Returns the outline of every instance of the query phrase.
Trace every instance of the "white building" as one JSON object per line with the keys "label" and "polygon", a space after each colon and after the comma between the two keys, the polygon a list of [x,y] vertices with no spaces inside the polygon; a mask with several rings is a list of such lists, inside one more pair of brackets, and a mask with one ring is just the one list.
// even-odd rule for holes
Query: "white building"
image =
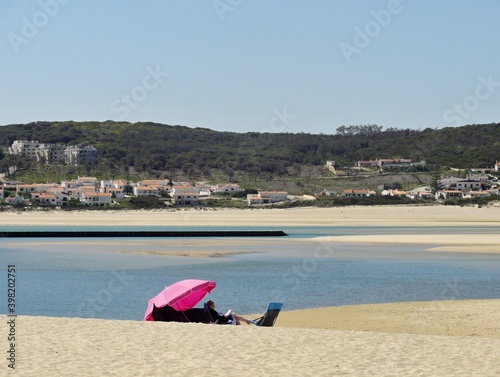
{"label": "white building", "polygon": [[180,193],[178,192],[173,194],[174,203],[177,205],[188,205],[195,206],[199,205],[199,194],[195,193],[183,192]]}
{"label": "white building", "polygon": [[41,143],[37,141],[19,140],[15,140],[12,145],[9,149],[9,153],[16,155],[20,155],[32,159],[37,159],[37,151]]}
{"label": "white building", "polygon": [[143,196],[158,196],[159,191],[157,187],[143,186],[134,186],[133,189],[133,194],[138,197]]}
{"label": "white building", "polygon": [[484,182],[480,181],[473,180],[469,180],[465,179],[467,180],[461,180],[453,182],[448,185],[447,186],[448,189],[453,190],[467,191],[474,190],[479,190],[481,189]]}
{"label": "white building", "polygon": [[241,190],[238,184],[228,184],[222,183],[224,184],[218,184],[212,187],[213,194],[214,193],[231,193],[240,192]]}
{"label": "white building", "polygon": [[488,182],[489,180],[489,179],[488,175],[478,174],[467,174],[466,179],[466,180],[470,180],[484,182]]}
{"label": "white building", "polygon": [[406,197],[409,195],[408,193],[404,191],[400,191],[396,189],[391,189],[387,190],[383,190],[381,193],[381,195],[385,196],[398,197]]}
{"label": "white building", "polygon": [[87,146],[73,145],[65,146],[57,144],[47,143],[40,143],[39,141],[19,140],[15,140],[9,149],[9,153],[22,156],[39,161],[43,161],[49,163],[60,161],[74,166],[89,165],[94,165],[97,161],[98,154],[97,149],[91,146]]}
{"label": "white building", "polygon": [[66,148],[64,145],[52,144],[40,144],[36,151],[37,159],[38,161],[42,161],[48,163],[60,162],[64,163],[66,160]]}
{"label": "white building", "polygon": [[69,195],[62,193],[54,193],[45,192],[34,195],[32,195],[32,198],[36,199],[43,205],[59,206],[63,206],[67,205],[69,199]]}
{"label": "white building", "polygon": [[344,189],[342,195],[344,197],[366,197],[375,196],[377,192],[373,191],[364,189]]}
{"label": "white building", "polygon": [[435,195],[432,192],[424,190],[422,191],[413,191],[409,193],[408,193],[407,197],[411,199],[419,199],[430,200],[435,199]]}
{"label": "white building", "polygon": [[65,153],[66,155],[66,162],[70,165],[74,166],[89,165],[95,165],[97,162],[98,154],[97,149],[92,146],[69,145],[71,146],[66,147]]}
{"label": "white building", "polygon": [[97,178],[96,177],[78,176],[76,183],[80,186],[92,187],[96,187],[97,182]]}
{"label": "white building", "polygon": [[249,205],[262,204],[270,204],[278,202],[286,201],[288,197],[287,192],[277,191],[258,191],[258,194],[251,194],[247,195],[247,202]]}
{"label": "white building", "polygon": [[176,205],[199,205],[199,188],[187,185],[172,186],[171,194],[173,198]]}
{"label": "white building", "polygon": [[488,191],[470,191],[468,192],[464,192],[463,198],[478,198],[491,196],[491,193]]}
{"label": "white building", "polygon": [[40,191],[38,192],[45,191],[42,189],[38,189],[38,185],[36,184],[21,184],[16,186],[16,193],[18,194],[31,193],[36,191]]}
{"label": "white building", "polygon": [[100,184],[99,192],[104,193],[109,193],[111,194],[113,198],[122,199],[126,196],[124,194],[122,188],[123,187],[119,184],[108,180],[102,180]]}
{"label": "white building", "polygon": [[211,187],[205,184],[201,183],[197,184],[196,185],[200,197],[203,196],[210,196],[212,192],[211,189]]}
{"label": "white building", "polygon": [[108,205],[112,203],[111,194],[109,193],[98,193],[92,192],[88,191],[90,192],[84,192],[82,193],[82,197],[80,201],[84,204],[89,205],[96,205],[100,206],[108,204]]}
{"label": "white building", "polygon": [[459,198],[459,199],[463,198],[463,191],[459,190],[441,190],[436,192],[436,198],[441,198],[445,199],[452,198]]}

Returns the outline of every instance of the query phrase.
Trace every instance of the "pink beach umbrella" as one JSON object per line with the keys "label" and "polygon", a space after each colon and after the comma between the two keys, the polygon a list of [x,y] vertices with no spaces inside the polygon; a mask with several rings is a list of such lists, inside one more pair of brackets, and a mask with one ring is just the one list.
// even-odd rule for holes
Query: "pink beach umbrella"
{"label": "pink beach umbrella", "polygon": [[202,300],[205,295],[210,292],[216,287],[216,283],[212,281],[192,279],[188,279],[177,282],[167,287],[156,296],[149,301],[148,307],[144,317],[144,321],[154,321],[153,315],[152,315],[154,307],[161,308],[167,306],[167,305],[178,311],[184,311],[193,308],[198,302]]}

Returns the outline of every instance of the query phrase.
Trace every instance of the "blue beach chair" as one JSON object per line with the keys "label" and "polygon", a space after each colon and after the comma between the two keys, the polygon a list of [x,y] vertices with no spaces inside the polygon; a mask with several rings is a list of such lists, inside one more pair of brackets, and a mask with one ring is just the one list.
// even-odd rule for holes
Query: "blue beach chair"
{"label": "blue beach chair", "polygon": [[251,321],[253,323],[258,326],[267,327],[273,327],[279,314],[283,307],[283,303],[269,303],[268,307],[265,312],[263,316]]}

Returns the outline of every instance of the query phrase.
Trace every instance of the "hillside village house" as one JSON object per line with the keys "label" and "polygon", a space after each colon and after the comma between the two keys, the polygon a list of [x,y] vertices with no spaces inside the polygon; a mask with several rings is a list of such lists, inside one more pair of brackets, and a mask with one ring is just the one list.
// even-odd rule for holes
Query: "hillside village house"
{"label": "hillside village house", "polygon": [[469,174],[465,179],[453,177],[445,178],[440,181],[446,189],[455,190],[467,191],[472,190],[483,190],[490,186],[490,177],[486,175],[473,174]]}
{"label": "hillside village house", "polygon": [[343,189],[342,197],[368,197],[376,195],[376,192],[371,190],[361,189],[345,189],[344,191]]}
{"label": "hillside village house", "polygon": [[37,184],[25,185],[21,184],[16,186],[16,192],[17,194],[21,194],[37,192],[43,192],[48,190],[51,188],[58,187],[58,185],[56,184]]}
{"label": "hillside village house", "polygon": [[238,184],[229,184],[222,183],[224,184],[219,184],[212,186],[212,192],[215,193],[228,193],[241,192],[240,188]]}
{"label": "hillside village house", "polygon": [[268,204],[284,201],[286,201],[288,197],[287,192],[277,191],[258,191],[258,194],[251,194],[247,195],[247,202],[249,205]]}
{"label": "hillside village house", "polygon": [[69,189],[65,192],[69,195],[70,199],[75,199],[81,201],[84,193],[94,193],[96,188],[92,187],[82,186],[73,189]]}
{"label": "hillside village house", "polygon": [[390,189],[388,190],[384,190],[380,193],[384,196],[401,197],[407,197],[408,195],[408,193],[404,191]]}
{"label": "hillside village house", "polygon": [[460,181],[453,182],[446,186],[451,190],[469,191],[472,190],[480,190],[483,186],[484,182],[480,181],[470,180],[458,180]]}
{"label": "hillside village house", "polygon": [[[37,198],[42,205],[57,205],[56,203],[57,199],[56,195],[49,193],[39,193],[37,196]],[[62,205],[62,203],[58,204],[61,205]]]}
{"label": "hillside village house", "polygon": [[66,189],[75,189],[79,187],[81,187],[80,186],[76,180],[71,180],[73,181],[62,181],[60,186]]}
{"label": "hillside village house", "polygon": [[475,198],[488,197],[492,195],[493,194],[489,191],[470,191],[468,192],[464,192],[463,197],[464,198]]}
{"label": "hillside village house", "polygon": [[[16,193],[18,194],[31,193],[37,191],[38,185],[36,184],[23,184],[16,186]],[[39,192],[43,191],[44,190],[39,190]]]}
{"label": "hillside village house", "polygon": [[380,168],[392,166],[396,166],[400,167],[404,166],[408,166],[412,165],[412,160],[410,159],[393,158],[391,159],[381,159],[373,160],[359,161],[357,162],[357,166],[358,168],[367,167],[376,167]]}
{"label": "hillside village house", "polygon": [[482,175],[486,174],[490,174],[490,173],[494,172],[494,167],[481,167],[479,168],[470,168],[469,170],[475,173],[482,174]]}
{"label": "hillside village house", "polygon": [[463,191],[457,190],[441,190],[436,192],[436,198],[441,198],[445,199],[454,198],[463,198]]}
{"label": "hillside village house", "polygon": [[111,194],[113,198],[122,199],[125,197],[125,196],[122,189],[123,185],[119,182],[112,181],[106,180],[101,180],[99,188],[99,192],[102,193],[109,193]]}
{"label": "hillside village house", "polygon": [[367,160],[365,161],[359,161],[357,162],[357,166],[358,168],[369,167],[379,167],[379,161],[377,160]]}
{"label": "hillside village house", "polygon": [[199,205],[199,192],[198,188],[192,186],[186,185],[176,185],[172,187],[171,194],[174,200],[174,204],[179,205]]}
{"label": "hillside village house", "polygon": [[103,189],[99,189],[104,191],[100,191],[100,193],[107,193],[111,194],[112,198],[123,199],[125,196],[123,192],[122,188],[112,187],[108,187]]}
{"label": "hillside village house", "polygon": [[21,184],[23,183],[19,181],[4,181],[4,186],[7,187],[14,187]]}
{"label": "hillside village house", "polygon": [[320,196],[324,196],[335,197],[337,196],[337,192],[335,191],[328,190],[324,189],[320,194]]}
{"label": "hillside village house", "polygon": [[111,195],[110,193],[98,193],[92,192],[88,191],[90,192],[83,192],[82,195],[81,202],[86,205],[93,205],[100,206],[107,205],[111,204],[112,200]]}
{"label": "hillside village house", "polygon": [[331,160],[327,160],[325,165],[327,169],[331,172],[336,175],[337,173],[334,166],[335,165],[335,161]]}
{"label": "hillside village house", "polygon": [[426,190],[418,190],[416,191],[411,191],[405,196],[408,198],[414,200],[418,199],[429,200],[435,199],[435,195],[431,192]]}
{"label": "hillside village house", "polygon": [[155,187],[162,188],[166,190],[170,187],[171,187],[171,185],[170,181],[166,180],[142,180],[138,182],[137,181],[137,186],[146,187]]}
{"label": "hillside village house", "polygon": [[466,176],[466,180],[478,181],[483,182],[488,182],[490,179],[488,175],[478,174],[467,174]]}
{"label": "hillside village house", "polygon": [[397,166],[408,166],[412,164],[412,160],[410,159],[379,159],[379,165],[382,169],[382,167]]}
{"label": "hillside village house", "polygon": [[205,196],[210,196],[212,192],[211,191],[211,187],[203,183],[199,183],[194,186],[198,189],[198,193],[200,197]]}
{"label": "hillside village house", "polygon": [[45,192],[39,194],[38,197],[40,204],[45,205],[62,206],[67,205],[67,204],[69,197],[67,194],[61,193],[51,193]]}
{"label": "hillside village house", "polygon": [[159,192],[158,188],[154,186],[134,186],[133,189],[133,194],[138,197],[145,196],[158,196]]}
{"label": "hillside village house", "polygon": [[97,179],[98,178],[94,177],[79,176],[76,181],[79,186],[89,186],[95,187],[97,183]]}

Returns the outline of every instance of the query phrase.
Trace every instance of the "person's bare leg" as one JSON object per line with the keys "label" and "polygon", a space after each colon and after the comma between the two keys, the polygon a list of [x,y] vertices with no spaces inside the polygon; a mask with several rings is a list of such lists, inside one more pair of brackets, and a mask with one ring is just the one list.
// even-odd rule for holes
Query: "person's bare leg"
{"label": "person's bare leg", "polygon": [[239,325],[240,325],[242,320],[244,322],[248,325],[252,323],[252,322],[248,320],[241,316],[234,314],[234,316],[236,320],[236,324]]}
{"label": "person's bare leg", "polygon": [[235,325],[241,325],[240,321],[238,320],[241,318],[234,313],[231,313],[228,318],[229,320],[230,318],[231,323]]}

